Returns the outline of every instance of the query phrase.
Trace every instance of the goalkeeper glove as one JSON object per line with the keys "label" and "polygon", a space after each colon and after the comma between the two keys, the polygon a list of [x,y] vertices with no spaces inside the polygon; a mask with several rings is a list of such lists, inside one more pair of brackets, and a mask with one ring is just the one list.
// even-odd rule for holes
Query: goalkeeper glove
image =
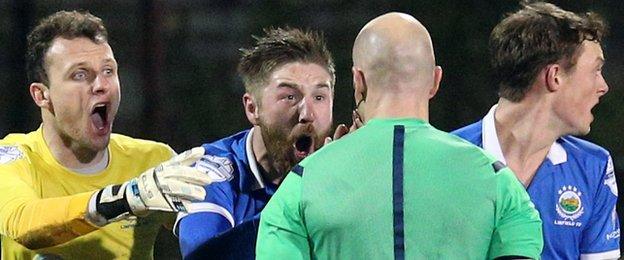
{"label": "goalkeeper glove", "polygon": [[196,147],[172,158],[165,162],[120,185],[110,185],[96,192],[90,199],[86,220],[98,226],[103,226],[111,222],[127,218],[132,215],[137,216],[146,216],[150,211],[185,212],[191,202],[204,200],[206,192],[203,186],[207,185],[215,180],[209,174],[193,167],[194,163],[203,157],[205,151],[203,147]]}

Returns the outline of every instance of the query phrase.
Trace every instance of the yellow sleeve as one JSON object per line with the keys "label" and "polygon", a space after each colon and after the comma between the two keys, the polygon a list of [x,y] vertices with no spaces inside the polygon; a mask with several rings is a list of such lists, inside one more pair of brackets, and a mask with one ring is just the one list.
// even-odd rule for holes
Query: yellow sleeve
{"label": "yellow sleeve", "polygon": [[8,164],[0,164],[0,233],[11,238],[29,249],[38,249],[57,245],[98,229],[89,224],[84,218],[88,203],[91,196],[95,191],[76,194],[70,196],[41,199],[28,183],[21,176],[31,177],[31,170],[27,159],[22,159]]}

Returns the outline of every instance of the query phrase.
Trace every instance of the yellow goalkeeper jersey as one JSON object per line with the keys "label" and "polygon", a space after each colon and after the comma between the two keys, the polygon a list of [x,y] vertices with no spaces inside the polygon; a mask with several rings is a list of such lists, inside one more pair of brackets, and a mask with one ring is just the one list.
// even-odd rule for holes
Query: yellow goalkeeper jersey
{"label": "yellow goalkeeper jersey", "polygon": [[[152,258],[155,239],[160,227],[170,216],[162,214],[152,214],[148,217],[121,221],[97,229],[86,222],[84,216],[90,196],[96,191],[110,184],[120,184],[165,160],[171,158],[174,152],[169,146],[161,143],[136,139],[113,133],[109,146],[109,164],[102,172],[91,174],[82,174],[74,172],[58,163],[52,155],[43,138],[42,128],[35,131],[27,134],[10,134],[0,141],[0,226],[2,259],[32,259],[36,256],[45,257],[59,257],[63,259],[147,259]],[[28,245],[37,250],[30,250],[18,242],[28,241]]]}

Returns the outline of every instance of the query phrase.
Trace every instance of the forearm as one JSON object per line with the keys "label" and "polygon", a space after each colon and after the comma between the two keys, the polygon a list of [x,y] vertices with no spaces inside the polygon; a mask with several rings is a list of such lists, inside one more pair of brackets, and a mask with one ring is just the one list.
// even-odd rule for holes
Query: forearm
{"label": "forearm", "polygon": [[221,233],[205,242],[191,252],[186,252],[184,259],[188,260],[195,259],[204,259],[208,256],[213,255],[217,255],[221,258],[226,259],[255,259],[255,247],[257,232],[257,228],[259,223],[259,219],[252,219]]}
{"label": "forearm", "polygon": [[58,245],[98,229],[90,224],[85,220],[88,202],[93,192],[82,193],[63,197],[29,200],[15,199],[0,206],[0,229],[3,235],[8,236],[29,249],[38,249]]}

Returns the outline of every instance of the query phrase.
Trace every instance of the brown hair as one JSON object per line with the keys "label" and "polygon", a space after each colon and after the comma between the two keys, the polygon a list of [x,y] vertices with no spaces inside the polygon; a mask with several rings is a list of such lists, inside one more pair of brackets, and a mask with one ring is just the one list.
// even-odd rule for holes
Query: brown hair
{"label": "brown hair", "polygon": [[45,64],[45,56],[53,41],[58,37],[69,39],[84,37],[88,38],[97,44],[107,42],[108,33],[103,24],[101,19],[91,14],[87,11],[59,11],[41,20],[37,26],[31,31],[27,38],[27,47],[26,62],[27,74],[29,82],[41,82],[47,85],[48,81]]}
{"label": "brown hair", "polygon": [[492,72],[494,81],[499,86],[499,96],[514,102],[521,101],[540,71],[547,65],[560,62],[565,69],[570,69],[576,64],[577,52],[584,40],[600,42],[607,30],[605,21],[597,14],[590,12],[581,15],[566,11],[550,3],[539,2],[533,3],[521,2],[523,8],[514,13],[508,14],[493,30],[491,34],[489,44],[491,55]]}
{"label": "brown hair", "polygon": [[257,92],[266,82],[270,74],[276,68],[287,63],[296,62],[315,63],[325,68],[332,77],[332,89],[335,82],[335,70],[332,57],[326,46],[323,35],[313,31],[305,31],[295,28],[285,27],[287,28],[274,28],[264,29],[265,37],[252,36],[257,41],[254,47],[247,49],[240,49],[242,55],[238,67],[238,73],[242,78],[247,92],[255,96]]}

